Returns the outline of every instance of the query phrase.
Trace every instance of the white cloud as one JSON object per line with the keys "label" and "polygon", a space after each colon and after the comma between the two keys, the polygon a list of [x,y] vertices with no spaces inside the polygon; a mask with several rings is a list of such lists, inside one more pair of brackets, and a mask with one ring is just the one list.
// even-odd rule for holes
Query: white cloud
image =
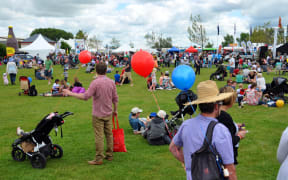
{"label": "white cloud", "polygon": [[50,0],[46,1],[42,0],[2,0],[0,10],[0,36],[5,36],[8,32],[8,26],[13,24],[16,37],[27,38],[33,29],[51,27],[62,29],[75,34],[80,29],[88,32],[89,36],[97,35],[103,42],[103,44],[108,44],[113,36],[120,40],[121,44],[127,44],[131,41],[138,45],[144,45],[145,41],[144,37],[145,33],[153,31],[160,33],[167,37],[172,37],[174,44],[180,46],[188,46],[191,44],[188,39],[187,28],[189,24],[189,17],[191,13],[194,15],[200,14],[203,20],[203,25],[206,29],[208,37],[216,46],[217,42],[217,24],[219,24],[221,33],[218,39],[218,45],[222,41],[225,34],[234,34],[234,24],[237,23],[237,36],[242,32],[248,32],[250,24],[254,26],[263,24],[264,22],[271,21],[272,25],[278,25],[278,16],[282,16],[282,24],[286,26],[288,16],[285,8],[288,4],[287,0],[280,0],[276,2],[271,0],[265,0],[265,2],[258,0],[253,1],[247,0],[193,0],[195,1],[187,0],[144,0],[106,0]]}

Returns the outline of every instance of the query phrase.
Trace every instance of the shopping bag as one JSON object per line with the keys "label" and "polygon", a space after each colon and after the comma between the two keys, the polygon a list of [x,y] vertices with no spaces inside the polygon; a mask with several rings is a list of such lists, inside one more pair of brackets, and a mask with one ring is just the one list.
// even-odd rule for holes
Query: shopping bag
{"label": "shopping bag", "polygon": [[[119,128],[118,118],[116,114],[116,116],[113,115],[113,119],[112,117],[113,123],[113,130],[112,128],[113,136],[113,146],[114,144],[113,151],[116,152],[127,152],[126,146],[125,145],[124,134],[124,130]],[[116,118],[117,125],[117,129],[115,129],[115,116]]]}

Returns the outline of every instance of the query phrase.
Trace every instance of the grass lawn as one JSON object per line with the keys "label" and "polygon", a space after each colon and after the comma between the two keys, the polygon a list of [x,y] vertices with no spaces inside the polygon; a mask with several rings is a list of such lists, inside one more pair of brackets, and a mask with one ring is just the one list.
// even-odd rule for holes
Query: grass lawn
{"label": "grass lawn", "polygon": [[[69,97],[41,97],[18,96],[20,89],[18,80],[15,86],[4,86],[2,80],[0,84],[0,180],[51,179],[126,179],[185,179],[186,175],[180,163],[170,153],[167,146],[151,146],[139,135],[134,135],[128,121],[128,115],[132,107],[137,106],[145,111],[141,114],[146,117],[150,112],[157,111],[157,106],[151,93],[146,89],[146,80],[132,72],[135,86],[125,85],[117,88],[119,99],[119,105],[118,112],[120,127],[124,128],[127,153],[115,153],[113,162],[104,161],[102,166],[89,166],[86,161],[94,159],[95,152],[94,137],[91,120],[91,112],[92,100],[82,101]],[[240,110],[236,104],[229,111],[235,122],[244,122],[249,132],[240,144],[237,171],[238,180],[272,180],[276,178],[279,167],[276,155],[278,145],[282,132],[287,126],[287,105],[283,108],[266,108],[262,106],[253,107],[247,106]],[[63,139],[52,131],[50,135],[54,143],[61,145],[64,151],[64,156],[60,159],[48,159],[46,168],[41,170],[32,168],[29,160],[22,162],[16,162],[11,158],[12,143],[16,138],[16,127],[20,126],[27,131],[31,131],[44,116],[53,111],[63,112],[68,111],[76,113],[66,118],[63,127]],[[165,91],[161,90],[155,92],[160,108],[167,112],[177,109],[175,98],[180,90]],[[52,85],[47,86],[47,81],[34,80],[34,69],[20,69],[17,75],[17,79],[22,75],[33,77],[33,84],[35,84],[39,94],[51,90]],[[85,74],[85,67],[78,70],[69,70],[69,79],[70,83],[76,74],[86,89],[89,85],[95,74]],[[196,92],[196,85],[201,81],[207,80],[212,72],[217,69],[201,69],[201,76],[197,76],[192,90]],[[63,69],[59,66],[55,66],[54,71],[54,78],[63,79]],[[274,74],[264,75],[267,82],[271,82]],[[0,66],[0,75],[5,71],[5,66]],[[218,82],[218,87],[224,86],[225,82]],[[112,78],[114,73],[107,75]],[[159,71],[156,78],[159,79]]]}

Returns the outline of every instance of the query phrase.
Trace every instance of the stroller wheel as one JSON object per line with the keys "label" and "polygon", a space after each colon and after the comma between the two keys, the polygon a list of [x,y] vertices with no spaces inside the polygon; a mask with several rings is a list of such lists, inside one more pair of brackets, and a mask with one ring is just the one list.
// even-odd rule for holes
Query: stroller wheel
{"label": "stroller wheel", "polygon": [[12,152],[12,156],[15,161],[24,161],[26,159],[26,155],[23,150],[18,147],[14,147],[16,148],[13,148]]}
{"label": "stroller wheel", "polygon": [[56,144],[52,144],[51,147],[52,148],[50,156],[52,157],[50,158],[61,158],[63,155],[63,149],[61,148],[62,147]]}
{"label": "stroller wheel", "polygon": [[31,164],[33,168],[37,168],[41,169],[45,168],[46,164],[46,159],[44,155],[40,153],[35,153],[37,154],[33,154],[30,160],[31,162]]}

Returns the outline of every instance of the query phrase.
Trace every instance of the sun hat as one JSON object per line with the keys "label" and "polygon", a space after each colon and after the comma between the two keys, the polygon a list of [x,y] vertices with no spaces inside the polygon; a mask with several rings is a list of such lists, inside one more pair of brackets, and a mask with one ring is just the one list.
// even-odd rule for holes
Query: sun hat
{"label": "sun hat", "polygon": [[217,85],[215,81],[208,80],[206,81],[200,82],[197,87],[197,93],[198,99],[194,101],[187,103],[184,105],[195,104],[212,103],[214,102],[221,101],[232,96],[233,94],[233,92],[225,93],[219,93],[219,91]]}
{"label": "sun hat", "polygon": [[134,114],[141,112],[143,112],[143,110],[137,107],[133,107],[135,108],[132,108],[131,112]]}
{"label": "sun hat", "polygon": [[157,116],[156,112],[151,112],[149,116],[150,117],[156,117]]}
{"label": "sun hat", "polygon": [[163,110],[159,110],[157,114],[157,116],[161,118],[165,118],[166,114],[167,113]]}

